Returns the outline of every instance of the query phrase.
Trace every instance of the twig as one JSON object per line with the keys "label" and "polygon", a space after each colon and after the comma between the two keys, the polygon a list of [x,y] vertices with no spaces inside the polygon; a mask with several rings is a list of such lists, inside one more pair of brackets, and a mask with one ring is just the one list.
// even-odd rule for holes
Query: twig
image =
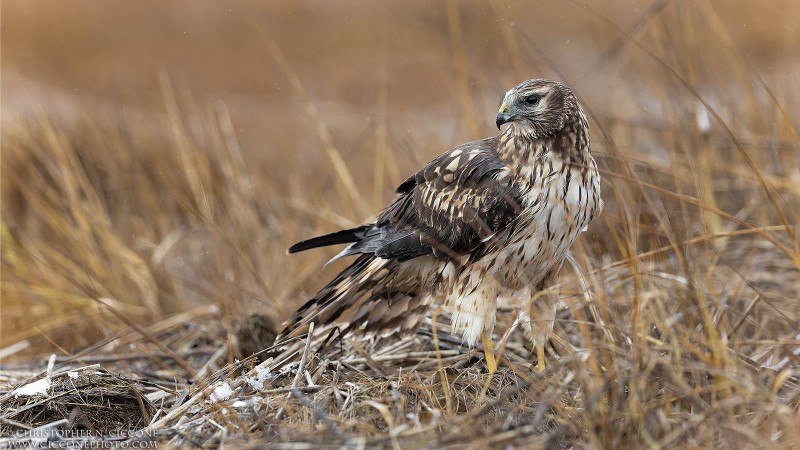
{"label": "twig", "polygon": [[[293,390],[296,388],[304,372],[308,354],[312,340],[314,328],[314,322],[309,323],[309,329],[307,334],[306,343],[297,372],[290,388],[291,389],[287,397],[287,399],[292,397]],[[285,408],[281,407],[276,415],[276,419],[281,420],[285,412]]]}
{"label": "twig", "polygon": [[440,376],[445,397],[446,408],[448,416],[452,416],[453,412],[452,402],[450,392],[449,382],[446,375],[445,369],[442,363],[441,353],[439,347],[439,341],[436,326],[436,320],[438,315],[441,311],[443,307],[439,307],[434,312],[431,319],[431,326],[436,353],[438,370]]}
{"label": "twig", "polygon": [[[462,352],[458,350],[442,350],[438,352],[434,351],[427,351],[409,352],[400,354],[370,357],[370,360],[376,362],[402,361],[405,360],[425,360],[433,358],[437,356],[437,354],[442,357],[456,356],[462,354]],[[363,364],[368,362],[366,358],[349,358],[342,361],[351,364]]]}
{"label": "twig", "polygon": [[315,416],[327,425],[331,431],[344,441],[347,441],[347,438],[338,427],[333,419],[308,398],[304,395],[296,388],[291,388],[290,395],[297,399],[301,403],[308,408],[311,409]]}

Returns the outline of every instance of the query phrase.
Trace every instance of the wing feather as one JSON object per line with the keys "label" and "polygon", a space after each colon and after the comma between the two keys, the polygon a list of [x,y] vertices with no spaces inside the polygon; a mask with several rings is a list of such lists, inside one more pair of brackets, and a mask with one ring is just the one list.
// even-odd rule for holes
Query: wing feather
{"label": "wing feather", "polygon": [[443,257],[455,257],[479,250],[487,240],[506,227],[520,214],[523,194],[507,175],[509,171],[494,151],[498,139],[488,139],[463,145],[441,155],[401,184],[397,191],[401,195],[379,216],[375,228],[391,228],[403,232],[402,238],[382,247],[380,257],[405,259],[428,254]]}
{"label": "wing feather", "polygon": [[513,182],[508,169],[497,155],[498,137],[465,144],[442,154],[403,182],[396,190],[398,196],[380,215],[375,223],[301,242],[290,248],[290,252],[340,243],[352,243],[331,261],[354,254],[371,254],[381,258],[403,261],[426,255],[449,258],[455,258],[481,249],[493,236],[510,225],[521,212],[523,192]]}

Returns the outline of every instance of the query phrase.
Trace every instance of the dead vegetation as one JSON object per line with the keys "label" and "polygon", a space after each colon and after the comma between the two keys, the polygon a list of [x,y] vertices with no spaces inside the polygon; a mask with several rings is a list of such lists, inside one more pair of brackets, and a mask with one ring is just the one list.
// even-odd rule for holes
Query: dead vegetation
{"label": "dead vegetation", "polygon": [[90,431],[99,436],[106,436],[124,431],[141,429],[148,424],[155,409],[147,398],[142,395],[135,386],[135,381],[102,370],[98,364],[72,370],[65,370],[44,376],[50,383],[49,389],[41,394],[27,395],[13,392],[3,399],[4,423],[0,428],[0,432],[4,436],[40,427],[50,427],[57,429],[68,424],[76,428]]}
{"label": "dead vegetation", "polygon": [[[347,446],[365,448],[800,448],[800,237],[798,233],[800,144],[796,79],[767,78],[731,45],[726,25],[711,8],[699,6],[688,16],[685,2],[661,2],[627,30],[610,27],[608,51],[591,67],[610,78],[636,66],[636,84],[595,93],[575,72],[562,73],[520,29],[501,21],[503,45],[515,58],[514,70],[565,79],[582,97],[591,114],[593,148],[603,170],[606,211],[574,247],[574,260],[561,285],[564,302],[548,353],[548,369],[540,375],[514,324],[514,311],[502,310],[496,341],[505,343],[501,368],[489,377],[480,352],[466,348],[448,334],[447,318],[429,319],[413,339],[348,340],[321,355],[304,342],[296,342],[297,358],[280,362],[270,348],[279,322],[331,273],[317,271],[326,255],[287,257],[284,248],[300,238],[362,219],[388,198],[391,183],[446,146],[463,141],[478,125],[463,122],[456,141],[408,142],[382,120],[367,129],[364,149],[341,151],[352,139],[332,132],[285,53],[262,29],[255,35],[305,109],[295,109],[299,131],[319,139],[321,162],[285,156],[281,166],[257,165],[241,143],[229,109],[219,102],[202,103],[164,74],[159,80],[162,109],[146,119],[123,109],[66,121],[42,108],[35,116],[2,123],[2,370],[0,381],[0,432],[5,445],[21,433],[51,430],[89,430],[84,438],[144,439],[167,446],[306,448]],[[453,107],[463,109],[462,120],[472,122],[499,92],[472,92],[465,83],[491,74],[469,74],[468,55],[455,51],[450,62],[458,74]],[[465,39],[456,1],[442,12],[448,41]],[[47,390],[23,395],[14,389],[49,379]],[[286,152],[293,142],[264,142],[264,152]],[[708,24],[702,47],[695,47],[698,20]],[[407,158],[400,156],[411,148],[435,148]],[[642,117],[635,109],[641,104],[658,112]],[[50,366],[31,357],[54,353]],[[388,85],[379,94],[382,111],[386,108]],[[608,110],[607,103],[631,106]]]}

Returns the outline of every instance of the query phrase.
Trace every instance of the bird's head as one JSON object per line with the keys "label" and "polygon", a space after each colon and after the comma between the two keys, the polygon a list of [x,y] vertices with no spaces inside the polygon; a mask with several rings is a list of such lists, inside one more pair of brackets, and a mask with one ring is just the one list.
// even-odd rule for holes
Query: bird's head
{"label": "bird's head", "polygon": [[562,130],[572,117],[576,116],[579,110],[576,97],[569,87],[557,82],[544,79],[531,79],[523,82],[512,88],[505,94],[496,117],[496,124],[499,130],[502,124],[509,123],[515,124],[519,130],[536,138],[545,138],[556,134]]}

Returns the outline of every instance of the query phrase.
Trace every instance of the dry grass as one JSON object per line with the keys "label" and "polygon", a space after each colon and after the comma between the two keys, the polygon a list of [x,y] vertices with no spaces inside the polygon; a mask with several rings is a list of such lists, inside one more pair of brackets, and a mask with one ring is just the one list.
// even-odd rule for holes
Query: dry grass
{"label": "dry grass", "polygon": [[[292,106],[279,111],[296,127],[253,148],[242,142],[236,114],[221,102],[198,100],[189,88],[162,72],[158,80],[158,107],[143,115],[119,105],[66,118],[41,105],[33,115],[4,118],[2,133],[2,301],[0,429],[4,437],[26,430],[71,429],[102,435],[145,429],[144,438],[172,446],[310,448],[342,445],[366,448],[737,448],[800,448],[800,189],[798,77],[743,53],[726,15],[703,3],[657,2],[624,31],[591,7],[584,14],[603,44],[589,64],[564,68],[517,22],[511,23],[501,7],[486,8],[488,20],[455,2],[445,4],[436,20],[419,25],[443,42],[442,64],[455,76],[446,113],[411,109],[420,133],[405,133],[405,120],[389,121],[391,52],[378,55],[383,68],[359,77],[378,80],[376,120],[345,128],[339,115],[309,96],[308,72],[298,67],[278,31],[249,23],[272,72],[283,78]],[[297,342],[305,357],[279,362],[267,351],[279,323],[331,274],[317,270],[329,253],[288,257],[283,249],[302,237],[354,223],[377,210],[403,175],[447,147],[489,130],[492,104],[517,72],[563,79],[574,87],[591,113],[593,148],[603,170],[605,213],[575,245],[573,270],[562,278],[563,301],[544,373],[537,373],[518,330],[509,333],[501,367],[493,377],[486,374],[481,353],[465,348],[448,334],[448,319],[429,320],[413,339],[374,342],[351,339],[322,355]],[[480,20],[491,21],[505,71],[497,75],[456,46],[471,39]],[[53,383],[44,395],[18,396],[11,389],[45,377]],[[514,312],[503,310],[497,337],[511,327]],[[56,353],[50,369],[33,357]]]}

